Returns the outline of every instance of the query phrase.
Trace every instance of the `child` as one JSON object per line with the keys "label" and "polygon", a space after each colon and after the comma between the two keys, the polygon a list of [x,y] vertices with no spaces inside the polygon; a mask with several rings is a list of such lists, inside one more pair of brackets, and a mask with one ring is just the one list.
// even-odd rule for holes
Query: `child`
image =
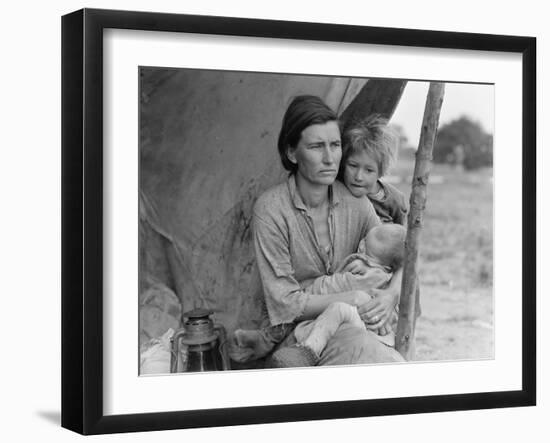
{"label": "child", "polygon": [[[231,350],[231,359],[242,362],[260,358],[268,354],[277,344],[281,342],[293,331],[298,344],[289,351],[276,351],[269,362],[271,367],[309,366],[311,362],[316,361],[330,338],[342,323],[347,322],[365,327],[357,312],[356,308],[344,303],[333,303],[315,320],[303,321],[294,328],[295,324],[284,324],[257,330],[236,330],[234,334],[234,344]],[[405,230],[401,225],[385,224],[374,227],[360,243],[358,252],[347,257],[339,270],[332,275],[319,277],[304,289],[304,293],[325,294],[356,290],[361,290],[368,293],[373,289],[380,289],[387,285],[391,279],[393,272],[401,267],[404,249]],[[349,266],[356,260],[361,260],[366,266],[366,271],[363,275],[348,272]],[[381,337],[381,341],[391,346],[393,337],[388,334],[388,337]],[[384,335],[389,331],[383,330]]]}
{"label": "child", "polygon": [[[324,294],[357,290],[367,291],[373,288],[382,288],[390,282],[393,273],[401,268],[404,256],[404,245],[406,230],[400,225],[387,223],[375,227],[369,231],[365,238],[361,240],[357,252],[347,257],[334,274],[317,278],[305,289],[305,293]],[[367,272],[363,274],[354,272],[354,265],[358,261],[362,261],[367,268]]]}
{"label": "child", "polygon": [[373,205],[376,212],[383,223],[393,223],[405,225],[408,208],[404,195],[395,187],[380,180],[394,164],[397,158],[397,138],[394,132],[388,126],[386,120],[377,115],[373,115],[353,125],[344,131],[342,139],[343,153],[338,177],[346,186],[355,197],[367,196]]}

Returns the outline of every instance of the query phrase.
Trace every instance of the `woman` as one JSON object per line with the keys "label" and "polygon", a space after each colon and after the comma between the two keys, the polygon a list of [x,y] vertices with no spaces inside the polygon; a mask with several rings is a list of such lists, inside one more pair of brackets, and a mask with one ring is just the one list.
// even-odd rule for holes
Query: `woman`
{"label": "woman", "polygon": [[[398,292],[394,287],[381,293],[374,299],[360,290],[323,295],[307,294],[301,289],[318,276],[332,274],[346,256],[356,251],[359,243],[369,230],[380,223],[371,203],[365,198],[356,198],[339,182],[335,182],[342,154],[338,117],[320,98],[312,96],[299,96],[294,99],[285,113],[278,142],[278,148],[283,166],[290,172],[288,180],[268,190],[260,196],[255,206],[253,219],[255,251],[270,321],[274,326],[316,318],[333,302],[344,302],[357,307],[360,315],[370,329],[376,330],[388,322],[398,299]],[[320,365],[326,365],[402,361],[401,356],[393,349],[379,342],[373,332],[347,325],[338,329],[321,355]]]}

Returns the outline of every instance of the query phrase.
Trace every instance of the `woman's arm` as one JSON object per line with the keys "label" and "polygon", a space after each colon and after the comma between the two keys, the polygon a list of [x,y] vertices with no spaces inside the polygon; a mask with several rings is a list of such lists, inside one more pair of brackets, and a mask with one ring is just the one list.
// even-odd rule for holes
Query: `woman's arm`
{"label": "woman's arm", "polygon": [[288,233],[273,221],[254,214],[253,221],[253,233],[256,262],[261,280],[265,301],[271,324],[291,323],[304,312],[307,296],[294,276],[294,272],[290,255]]}

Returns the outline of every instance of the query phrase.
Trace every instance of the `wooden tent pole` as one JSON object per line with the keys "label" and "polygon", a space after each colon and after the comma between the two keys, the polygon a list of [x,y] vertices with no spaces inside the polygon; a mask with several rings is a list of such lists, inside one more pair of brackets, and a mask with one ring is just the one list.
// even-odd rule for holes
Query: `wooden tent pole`
{"label": "wooden tent pole", "polygon": [[422,220],[427,198],[427,187],[431,165],[433,147],[437,131],[440,113],[444,95],[444,83],[431,82],[429,88],[424,113],[418,150],[417,149],[410,201],[410,207],[405,247],[405,256],[403,272],[401,294],[399,306],[399,315],[395,348],[407,360],[414,359],[414,345],[416,317],[415,312],[417,302],[416,298],[417,266],[419,238],[422,226]]}

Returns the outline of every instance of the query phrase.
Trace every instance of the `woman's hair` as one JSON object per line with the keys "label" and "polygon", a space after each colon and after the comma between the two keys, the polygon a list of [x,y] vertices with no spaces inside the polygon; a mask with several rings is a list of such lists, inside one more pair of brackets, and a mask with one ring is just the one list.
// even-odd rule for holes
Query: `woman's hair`
{"label": "woman's hair", "polygon": [[338,178],[343,181],[343,176],[345,165],[349,157],[363,151],[377,162],[379,176],[383,177],[395,163],[397,159],[397,146],[398,138],[396,133],[392,128],[388,126],[388,120],[377,114],[374,114],[364,119],[348,125],[342,136],[342,158]]}
{"label": "woman's hair", "polygon": [[295,97],[288,107],[284,115],[278,141],[278,150],[284,168],[292,174],[296,172],[297,166],[288,159],[287,154],[288,147],[295,148],[299,141],[303,130],[312,125],[319,124],[323,124],[332,121],[338,122],[338,118],[335,112],[318,97],[309,95],[301,95]]}

